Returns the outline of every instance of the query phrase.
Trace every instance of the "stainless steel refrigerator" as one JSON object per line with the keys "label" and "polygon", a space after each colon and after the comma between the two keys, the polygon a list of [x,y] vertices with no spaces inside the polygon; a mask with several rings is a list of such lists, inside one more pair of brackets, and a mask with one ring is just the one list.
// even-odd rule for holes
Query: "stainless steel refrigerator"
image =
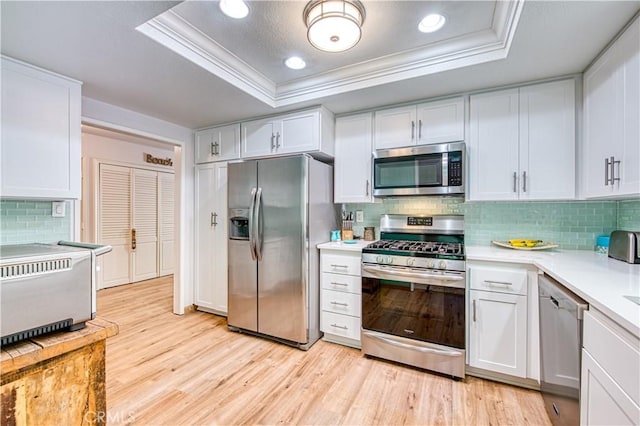
{"label": "stainless steel refrigerator", "polygon": [[293,156],[231,163],[228,167],[228,187],[229,227],[228,256],[229,268],[228,283],[228,325],[231,330],[263,335],[306,350],[321,337],[319,325],[319,254],[315,244],[329,240],[330,229],[337,229],[337,220],[333,200],[333,168],[306,155]]}

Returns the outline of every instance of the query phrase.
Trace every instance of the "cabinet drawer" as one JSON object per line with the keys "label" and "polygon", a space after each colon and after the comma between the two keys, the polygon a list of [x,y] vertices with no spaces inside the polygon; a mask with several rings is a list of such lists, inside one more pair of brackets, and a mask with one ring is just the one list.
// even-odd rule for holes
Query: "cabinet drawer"
{"label": "cabinet drawer", "polygon": [[338,254],[328,253],[322,255],[322,271],[340,274],[354,275],[361,276],[361,258],[360,253],[352,254]]}
{"label": "cabinet drawer", "polygon": [[322,274],[322,289],[341,291],[344,292],[360,294],[361,292],[361,276],[337,274],[324,272]]}
{"label": "cabinet drawer", "polygon": [[498,292],[502,293],[527,295],[527,271],[523,269],[496,267],[473,266],[469,268],[470,289]]}
{"label": "cabinet drawer", "polygon": [[340,291],[336,291],[323,289],[321,299],[322,307],[322,311],[344,314],[357,317],[361,317],[361,296],[357,294],[348,293]]}
{"label": "cabinet drawer", "polygon": [[347,315],[338,314],[330,312],[321,312],[321,330],[324,332],[352,339],[360,340],[361,325],[361,321],[359,317],[354,317]]}
{"label": "cabinet drawer", "polygon": [[640,382],[638,378],[640,374],[640,341],[612,322],[597,311],[586,311],[584,317],[583,346],[621,388],[636,404],[640,406]]}

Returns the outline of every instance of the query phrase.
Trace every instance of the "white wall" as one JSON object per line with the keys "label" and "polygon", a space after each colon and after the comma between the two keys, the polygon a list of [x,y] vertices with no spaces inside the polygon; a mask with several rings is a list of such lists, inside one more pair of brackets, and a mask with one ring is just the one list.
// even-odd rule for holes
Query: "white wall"
{"label": "white wall", "polygon": [[[93,126],[116,130],[169,143],[175,145],[174,154],[174,162],[176,177],[176,206],[180,206],[175,219],[177,224],[176,231],[178,258],[175,263],[174,294],[174,313],[183,314],[185,307],[193,304],[194,298],[193,252],[194,220],[193,208],[194,204],[194,133],[191,129],[136,112],[89,98],[82,97],[82,122]],[[77,217],[77,228],[81,219]]]}

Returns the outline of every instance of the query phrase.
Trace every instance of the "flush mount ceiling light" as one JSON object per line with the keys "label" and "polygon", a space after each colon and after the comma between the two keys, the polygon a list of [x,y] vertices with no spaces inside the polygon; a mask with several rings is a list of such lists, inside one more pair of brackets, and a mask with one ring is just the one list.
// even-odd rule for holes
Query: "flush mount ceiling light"
{"label": "flush mount ceiling light", "polygon": [[298,57],[294,56],[289,58],[284,62],[286,66],[291,69],[298,70],[305,68],[306,64],[304,60]]}
{"label": "flush mount ceiling light", "polygon": [[340,52],[350,49],[358,43],[361,37],[361,27],[365,18],[365,8],[359,0],[313,0],[306,5],[303,14],[304,21],[308,29],[307,36],[310,43],[319,50],[330,52]]}
{"label": "flush mount ceiling light", "polygon": [[220,0],[219,5],[220,8],[223,13],[228,16],[235,19],[239,19],[243,18],[247,16],[249,11],[248,7],[243,0]]}
{"label": "flush mount ceiling light", "polygon": [[439,14],[429,14],[423,18],[419,24],[418,28],[421,32],[425,33],[429,33],[434,32],[440,29],[444,26],[446,19],[445,17]]}

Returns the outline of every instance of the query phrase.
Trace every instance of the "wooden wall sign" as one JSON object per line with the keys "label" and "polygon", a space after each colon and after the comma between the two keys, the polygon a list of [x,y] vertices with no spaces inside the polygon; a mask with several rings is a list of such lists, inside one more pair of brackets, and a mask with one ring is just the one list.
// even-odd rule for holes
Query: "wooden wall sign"
{"label": "wooden wall sign", "polygon": [[171,158],[167,157],[168,158],[162,158],[154,157],[153,155],[144,153],[144,158],[145,162],[158,165],[168,166],[172,167],[173,166],[173,162]]}

